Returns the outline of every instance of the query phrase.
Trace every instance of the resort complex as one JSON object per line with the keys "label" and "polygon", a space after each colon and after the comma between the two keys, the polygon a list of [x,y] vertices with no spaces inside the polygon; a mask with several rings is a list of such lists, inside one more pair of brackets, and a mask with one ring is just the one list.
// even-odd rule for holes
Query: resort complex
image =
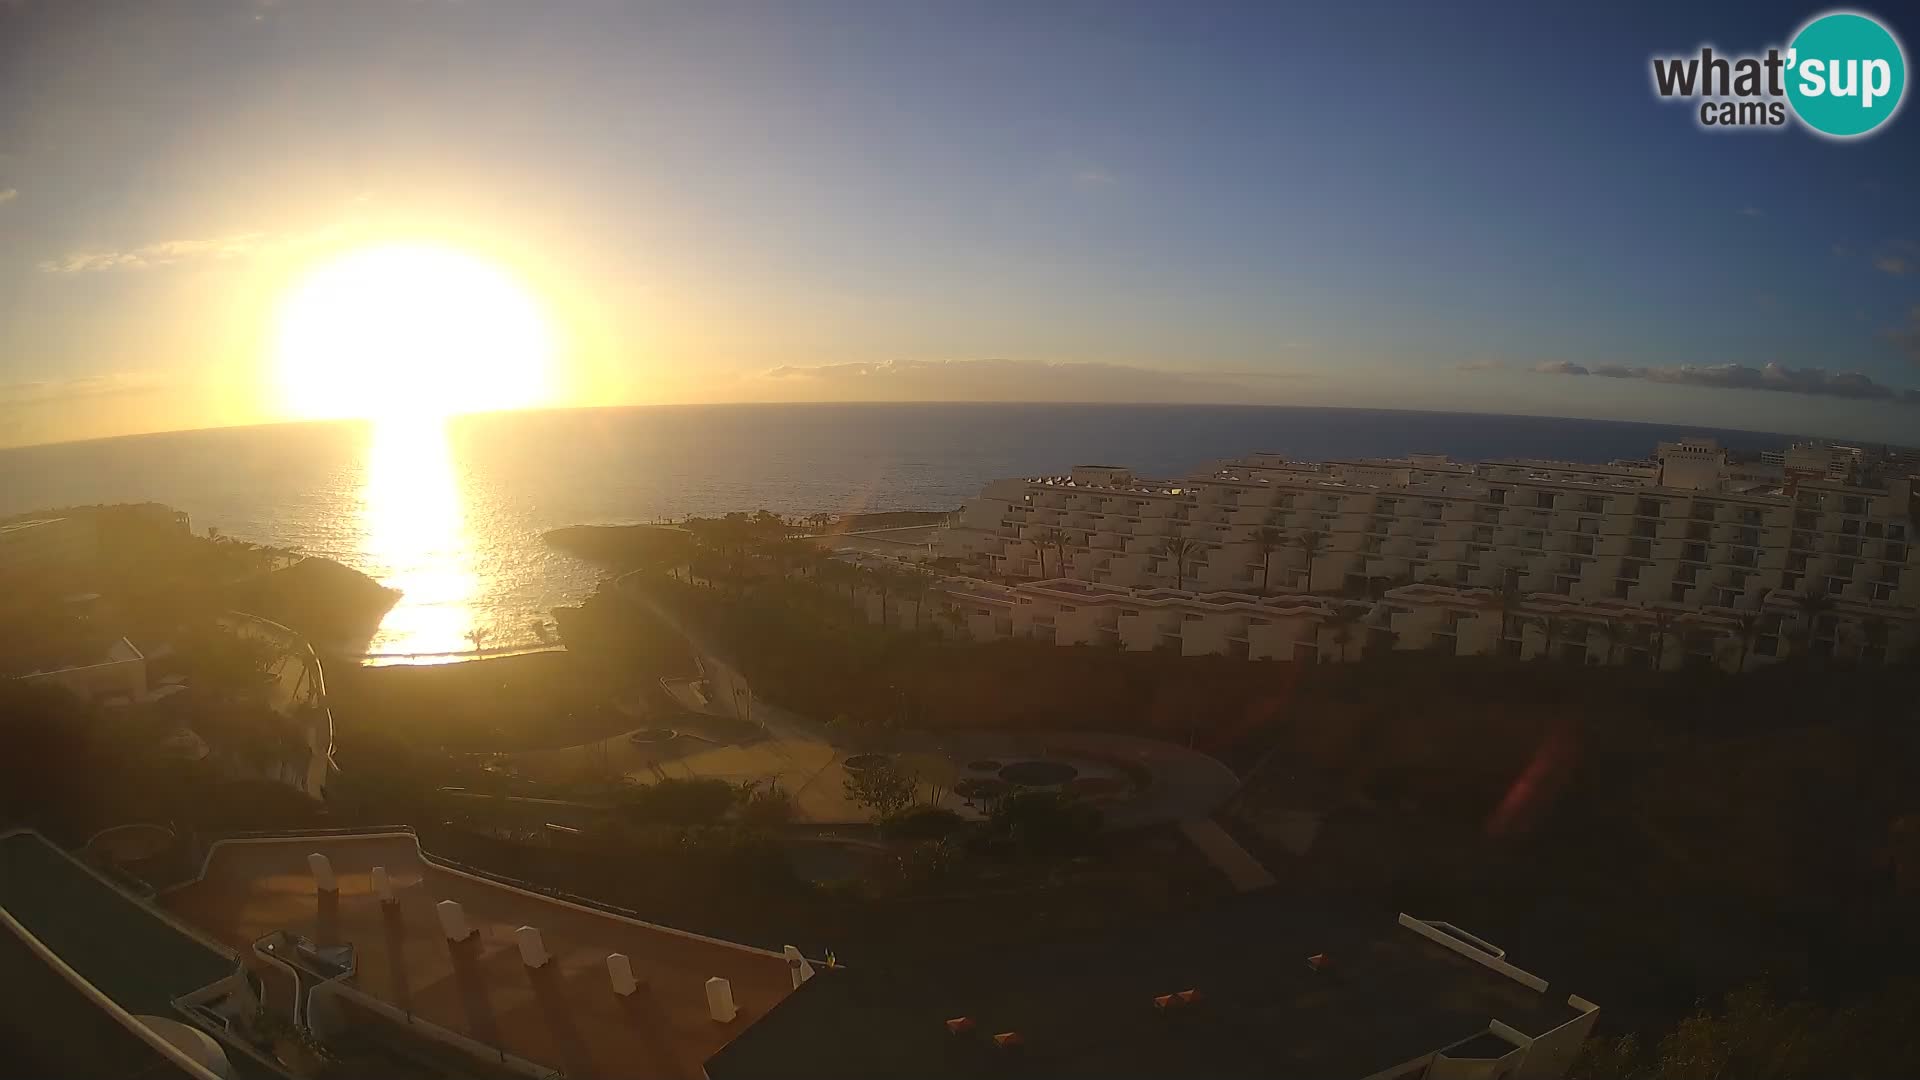
{"label": "resort complex", "polygon": [[1920,560],[1914,559],[1915,463],[1843,447],[1798,446],[1765,460],[1738,462],[1710,439],[1661,443],[1652,459],[1599,465],[1531,460],[1454,462],[1441,455],[1308,463],[1260,453],[1174,481],[1151,481],[1116,466],[1080,466],[1063,475],[997,481],[968,505],[939,541],[939,552],[973,574],[941,585],[969,634],[1268,659],[1353,659],[1382,647],[1675,667],[1698,662],[1737,671],[1801,652],[1879,662],[1920,645]]}
{"label": "resort complex", "polygon": [[1119,940],[1096,938],[980,955],[967,965],[926,967],[910,956],[865,968],[701,937],[434,859],[405,831],[243,837],[212,842],[186,876],[149,898],[28,831],[0,836],[0,913],[8,987],[38,987],[45,1036],[26,1048],[25,1064],[106,1075],[293,1077],[317,1074],[302,1038],[323,1039],[340,1067],[407,1077],[671,1077],[1207,1074],[1354,1078],[1484,1075],[1545,1080],[1562,1077],[1596,1020],[1598,1006],[1510,963],[1502,949],[1454,926],[1401,914],[1396,922],[1292,909],[1259,894]]}

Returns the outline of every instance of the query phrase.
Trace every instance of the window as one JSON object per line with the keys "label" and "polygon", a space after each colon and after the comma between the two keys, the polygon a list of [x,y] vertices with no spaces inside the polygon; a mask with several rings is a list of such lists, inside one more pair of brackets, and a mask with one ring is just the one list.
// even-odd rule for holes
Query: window
{"label": "window", "polygon": [[1541,508],[1552,509],[1555,503],[1555,495],[1551,492],[1538,492],[1536,495],[1536,506]]}
{"label": "window", "polygon": [[1695,519],[1705,521],[1711,521],[1716,517],[1717,506],[1713,503],[1696,499],[1693,505],[1691,515]]}
{"label": "window", "polygon": [[1649,517],[1658,517],[1661,512],[1661,504],[1656,500],[1643,498],[1638,500],[1635,512],[1636,516]]}
{"label": "window", "polygon": [[1905,544],[1890,541],[1883,546],[1883,558],[1895,562],[1905,562],[1907,551]]}
{"label": "window", "polygon": [[1632,583],[1628,581],[1619,581],[1615,583],[1614,594],[1615,598],[1620,599],[1628,599]]}
{"label": "window", "polygon": [[1601,496],[1586,496],[1583,502],[1582,508],[1584,512],[1597,514],[1605,512],[1605,498]]}
{"label": "window", "polygon": [[1842,521],[1840,531],[1844,535],[1851,536],[1856,535],[1860,532],[1861,522],[1849,519]]}
{"label": "window", "polygon": [[1651,558],[1650,540],[1634,540],[1629,543],[1628,554],[1636,558]]}
{"label": "window", "polygon": [[1697,543],[1688,543],[1683,548],[1681,558],[1688,561],[1699,562],[1706,562],[1706,545]]}
{"label": "window", "polygon": [[1691,540],[1705,541],[1711,539],[1711,526],[1702,522],[1693,522],[1688,525],[1687,538]]}
{"label": "window", "polygon": [[1886,527],[1886,536],[1889,541],[1904,541],[1906,537],[1906,525],[1903,523],[1888,523]]}
{"label": "window", "polygon": [[1758,528],[1744,527],[1738,531],[1736,542],[1741,545],[1751,547],[1757,547],[1760,543],[1760,534]]}
{"label": "window", "polygon": [[1578,554],[1591,555],[1594,550],[1594,542],[1590,536],[1581,535],[1573,538],[1572,550]]}
{"label": "window", "polygon": [[1507,489],[1497,488],[1491,488],[1486,494],[1486,501],[1498,505],[1503,505],[1506,503]]}
{"label": "window", "polygon": [[1538,531],[1527,531],[1522,534],[1521,542],[1524,547],[1537,549],[1543,547],[1544,541],[1543,533]]}
{"label": "window", "polygon": [[1867,501],[1864,497],[1851,496],[1842,498],[1842,512],[1851,515],[1863,515],[1867,513]]}
{"label": "window", "polygon": [[1636,519],[1631,534],[1636,537],[1652,537],[1656,535],[1657,525],[1655,521],[1644,519]]}
{"label": "window", "polygon": [[1856,561],[1852,559],[1836,559],[1832,572],[1835,576],[1846,578],[1852,577],[1856,568]]}
{"label": "window", "polygon": [[1690,584],[1696,581],[1698,571],[1698,567],[1687,565],[1683,565],[1676,568],[1674,577],[1676,581]]}
{"label": "window", "polygon": [[1674,602],[1685,602],[1689,588],[1686,584],[1674,583],[1670,589],[1670,600]]}

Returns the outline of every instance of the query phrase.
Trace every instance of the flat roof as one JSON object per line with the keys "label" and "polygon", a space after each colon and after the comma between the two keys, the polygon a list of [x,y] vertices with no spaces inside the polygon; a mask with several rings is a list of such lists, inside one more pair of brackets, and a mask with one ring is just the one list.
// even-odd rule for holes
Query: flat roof
{"label": "flat roof", "polygon": [[22,520],[0,523],[0,535],[3,535],[45,525],[64,520],[64,518],[40,518]]}
{"label": "flat roof", "polygon": [[[1580,1016],[1563,994],[1540,993],[1450,951],[1383,916],[1307,908],[1267,894],[1254,894],[1133,934],[998,950],[932,968],[905,956],[895,963],[821,971],[763,1020],[707,1062],[713,1080],[764,1076],[955,1077],[1005,1073],[1058,1076],[1363,1077],[1475,1037],[1495,1018],[1536,1037]],[[1156,1009],[1156,996],[1198,990],[1194,1005]],[[994,1033],[1019,1032],[1023,1045],[1009,1052],[993,1045]],[[975,1020],[973,1033],[955,1036],[944,1023],[960,1016]],[[1316,972],[1306,959],[1324,952],[1332,963]]]}
{"label": "flat roof", "polygon": [[0,839],[0,905],[81,976],[122,1007],[135,1014],[175,1016],[170,1002],[234,973],[235,962],[173,926],[154,911],[120,893],[36,834],[16,833]]}
{"label": "flat roof", "polygon": [[[228,841],[213,847],[203,879],[165,895],[164,906],[237,949],[280,929],[323,944],[352,943],[358,960],[349,985],[421,1018],[522,1058],[578,1076],[647,1075],[700,1076],[700,1064],[790,994],[790,972],[779,954],[684,933],[521,890],[424,861],[411,835],[387,834]],[[704,983],[712,975],[730,980],[740,1016],[724,1026],[708,1017]],[[433,905],[447,899],[459,901],[478,936],[452,946],[441,931]],[[614,951],[629,955],[635,976],[648,987],[626,999],[612,993],[605,962]],[[525,967],[512,934],[523,924],[538,927],[553,959],[539,970]],[[338,902],[321,906],[306,860],[311,852],[327,854],[339,882]],[[371,888],[372,867],[386,867],[399,901],[385,910]]]}

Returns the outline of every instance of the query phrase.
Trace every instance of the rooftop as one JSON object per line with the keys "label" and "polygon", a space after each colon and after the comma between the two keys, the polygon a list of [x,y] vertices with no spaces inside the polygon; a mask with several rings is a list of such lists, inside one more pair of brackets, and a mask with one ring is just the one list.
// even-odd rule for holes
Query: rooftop
{"label": "rooftop", "polygon": [[[699,1076],[700,1063],[790,994],[790,974],[780,954],[709,939],[569,903],[424,861],[412,835],[396,834],[234,840],[214,845],[202,879],[165,896],[164,906],[237,949],[279,930],[322,944],[352,943],[358,964],[347,985],[439,1026],[573,1076],[647,1075]],[[740,1016],[726,1025],[708,1015],[704,983],[712,975],[730,979]],[[459,901],[477,935],[463,944],[447,942],[433,905],[447,899]],[[512,934],[523,924],[539,928],[552,961],[537,970],[524,965]],[[338,880],[338,901],[321,904],[306,859],[312,851],[328,855]],[[606,956],[625,953],[644,989],[624,999],[611,991]],[[369,879],[374,866],[387,868],[399,902],[383,909]]]}
{"label": "rooftop", "polygon": [[[1539,992],[1450,951],[1384,917],[1300,908],[1270,896],[1254,894],[1120,940],[1090,939],[1000,951],[932,969],[909,962],[823,971],[706,1064],[713,1080],[757,1076],[950,1077],[1012,1073],[1045,1076],[1363,1077],[1475,1037],[1496,1018],[1536,1037],[1582,1015],[1560,994]],[[1197,990],[1192,1004],[1156,1007],[1156,997]],[[991,1036],[1019,1032],[1019,1048],[1001,1049]],[[971,1017],[973,1031],[954,1035],[945,1022]],[[1329,962],[1317,971],[1307,958],[1323,954]]]}

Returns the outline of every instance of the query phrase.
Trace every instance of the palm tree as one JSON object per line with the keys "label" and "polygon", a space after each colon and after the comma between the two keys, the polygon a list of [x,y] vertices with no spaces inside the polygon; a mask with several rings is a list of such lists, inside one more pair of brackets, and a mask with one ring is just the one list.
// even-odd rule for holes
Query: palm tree
{"label": "palm tree", "polygon": [[1654,610],[1652,617],[1652,631],[1649,664],[1651,670],[1662,670],[1665,644],[1670,629],[1680,621],[1680,616],[1668,611]]}
{"label": "palm tree", "polygon": [[1577,621],[1568,617],[1550,616],[1539,620],[1545,636],[1544,649],[1544,656],[1550,662],[1556,659],[1554,648],[1556,639],[1568,637],[1578,626]]}
{"label": "palm tree", "polygon": [[1890,632],[1890,625],[1883,616],[1871,615],[1863,619],[1858,625],[1862,643],[1860,651],[1862,660],[1869,649],[1877,650],[1879,663],[1884,667],[1890,659],[1886,651]]}
{"label": "palm tree", "polygon": [[1058,528],[1041,528],[1030,533],[1028,539],[1036,545],[1040,566],[1039,577],[1046,578],[1045,557],[1046,549],[1051,546],[1057,550],[1064,540],[1064,535]]}
{"label": "palm tree", "polygon": [[1810,653],[1811,642],[1819,618],[1834,607],[1834,599],[1824,588],[1810,588],[1798,597],[1795,603],[1799,625],[1795,636]]}
{"label": "palm tree", "polygon": [[1764,612],[1760,610],[1742,611],[1733,617],[1735,628],[1735,636],[1740,645],[1734,672],[1739,673],[1744,672],[1751,649],[1760,627]]}
{"label": "palm tree", "polygon": [[1280,529],[1270,526],[1265,526],[1254,531],[1251,537],[1253,546],[1263,557],[1263,574],[1261,590],[1263,595],[1270,591],[1270,582],[1271,562],[1273,553],[1287,543],[1287,537]]}
{"label": "palm tree", "polygon": [[1184,591],[1184,577],[1186,560],[1199,549],[1198,543],[1192,539],[1175,535],[1163,542],[1160,548],[1162,554],[1173,560],[1176,574],[1176,588]]}
{"label": "palm tree", "polygon": [[1314,564],[1326,538],[1324,533],[1317,529],[1307,528],[1296,531],[1291,542],[1305,552],[1307,560],[1306,575],[1306,590],[1311,592]]}
{"label": "palm tree", "polygon": [[1611,667],[1620,650],[1626,643],[1628,634],[1625,624],[1620,620],[1609,618],[1602,618],[1594,625],[1606,645],[1602,655],[1602,663]]}
{"label": "palm tree", "polygon": [[1354,637],[1353,628],[1364,614],[1362,610],[1353,606],[1343,604],[1335,608],[1331,616],[1333,627],[1332,639],[1338,650],[1338,658],[1342,663],[1347,660],[1348,646]]}
{"label": "palm tree", "polygon": [[1501,631],[1500,635],[1503,651],[1507,640],[1514,634],[1514,627],[1525,601],[1525,595],[1519,588],[1517,576],[1509,572],[1499,594],[1498,605],[1501,615]]}

